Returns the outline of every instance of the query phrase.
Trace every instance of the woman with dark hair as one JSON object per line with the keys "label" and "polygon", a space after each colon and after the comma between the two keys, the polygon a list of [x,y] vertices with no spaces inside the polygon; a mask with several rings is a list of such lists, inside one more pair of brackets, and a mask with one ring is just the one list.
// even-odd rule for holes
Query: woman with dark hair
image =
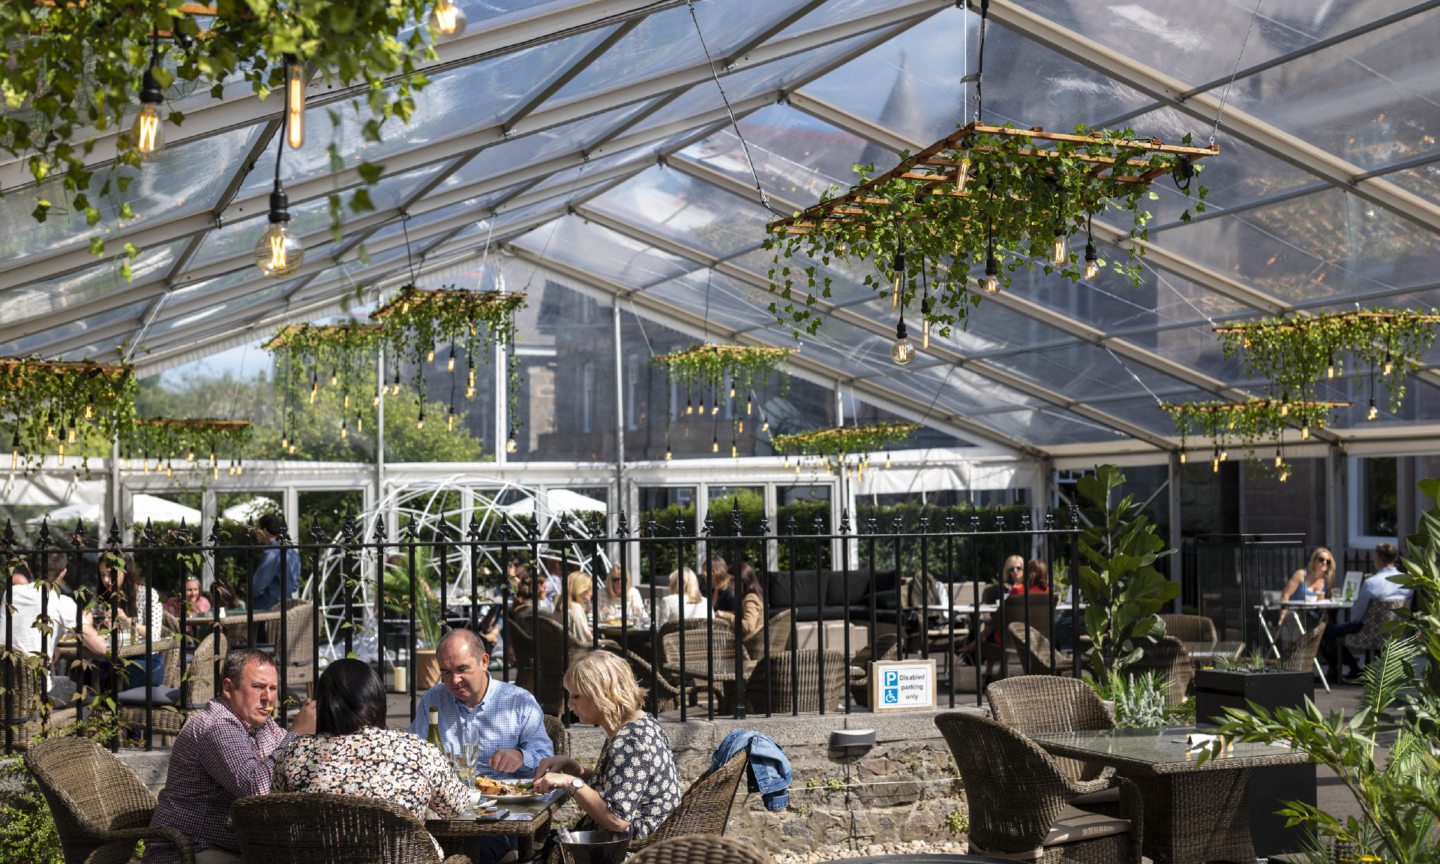
{"label": "woman with dark hair", "polygon": [[480,795],[459,780],[444,753],[406,731],[386,729],[385,690],[376,672],[363,661],[348,658],[333,661],[320,676],[316,694],[316,735],[295,737],[277,752],[273,791],[346,794],[391,801],[423,819],[427,806],[442,817],[453,816],[471,805]]}
{"label": "woman with dark hair", "polygon": [[737,576],[732,578],[727,571],[725,585],[717,582],[711,599],[717,620],[722,620],[732,626],[736,612],[736,580],[739,585],[740,599],[739,604],[741,623],[740,627],[741,637],[752,657],[760,656],[757,651],[761,646],[757,644],[763,635],[765,616],[763,591],[757,575],[747,561],[739,565]]}
{"label": "woman with dark hair", "polygon": [[[108,652],[112,633],[117,633],[116,641],[122,646],[142,643],[148,633],[151,640],[158,641],[162,636],[164,610],[161,595],[140,581],[138,568],[130,552],[103,551],[98,560],[98,576],[101,590],[96,625],[98,636]],[[164,666],[161,654],[153,653],[140,658],[131,658],[124,680],[125,689],[144,687],[147,681],[154,687],[160,686],[164,679]],[[107,685],[109,676],[108,661],[101,661],[102,688]]]}

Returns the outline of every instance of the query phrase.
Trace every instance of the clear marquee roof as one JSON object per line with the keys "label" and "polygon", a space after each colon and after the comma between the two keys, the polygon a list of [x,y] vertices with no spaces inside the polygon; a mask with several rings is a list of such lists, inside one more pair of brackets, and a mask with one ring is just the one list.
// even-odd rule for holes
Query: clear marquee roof
{"label": "clear marquee roof", "polygon": [[[469,30],[444,44],[410,126],[387,124],[383,143],[363,142],[350,111],[336,131],[325,112],[354,95],[312,85],[305,148],[284,154],[284,175],[305,265],[284,282],[263,278],[250,251],[263,228],[280,100],[257,101],[242,84],[217,101],[204,92],[166,94],[187,119],[130,189],[136,217],[119,223],[115,199],[100,226],[54,213],[45,225],[29,219],[38,191],[18,161],[0,162],[0,354],[133,361],[145,375],[270,334],[280,323],[335,315],[360,284],[392,287],[408,280],[402,217],[419,265],[429,273],[489,255],[586,291],[621,296],[628,309],[690,334],[788,346],[792,335],[769,316],[763,208],[732,112],[769,201],[785,213],[811,204],[827,186],[848,186],[857,161],[885,168],[970,119],[980,14],[944,0],[695,0],[692,11],[682,0],[465,0]],[[840,269],[820,334],[804,339],[795,371],[843,382],[864,398],[971,440],[1048,455],[1174,450],[1173,425],[1155,403],[1238,397],[1264,390],[1219,350],[1214,323],[1301,310],[1316,312],[1369,305],[1440,307],[1440,60],[1440,3],[1411,0],[1216,0],[991,0],[984,83],[986,121],[1056,129],[1130,126],[1142,137],[1207,139],[1225,102],[1216,138],[1222,155],[1206,162],[1209,212],[1182,224],[1183,197],[1162,180],[1140,288],[1108,273],[1080,284],[1019,270],[1013,289],[981,302],[966,331],[938,340],[906,369],[888,362],[894,313],[859,283],[864,274]],[[1434,435],[1440,418],[1439,348],[1412,381],[1400,416],[1344,415],[1322,440],[1392,446]],[[371,213],[348,214],[343,242],[331,241],[325,195],[356,185],[362,160],[384,165]],[[141,249],[130,282],[86,248],[97,234],[116,252],[128,241]],[[1364,400],[1364,377],[1324,382],[1322,398]],[[1096,219],[1097,242],[1124,238],[1112,223]],[[333,172],[325,148],[336,141],[345,170]]]}

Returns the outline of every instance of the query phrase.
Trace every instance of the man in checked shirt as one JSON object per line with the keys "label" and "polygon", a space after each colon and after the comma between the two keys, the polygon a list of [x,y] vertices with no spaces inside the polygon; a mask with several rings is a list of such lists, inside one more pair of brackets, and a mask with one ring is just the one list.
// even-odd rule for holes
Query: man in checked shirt
{"label": "man in checked shirt", "polygon": [[[277,672],[271,655],[252,649],[231,650],[223,659],[220,693],[188,718],[173,748],[166,785],[159,794],[151,825],[172,827],[188,839],[195,853],[196,864],[242,864],[236,839],[227,824],[231,805],[236,798],[269,793],[274,769],[272,756],[291,735],[315,733],[315,704],[312,699],[299,711],[289,733],[280,729],[271,716],[278,703]],[[165,864],[179,860],[171,844],[154,841],[147,842],[145,864]]]}

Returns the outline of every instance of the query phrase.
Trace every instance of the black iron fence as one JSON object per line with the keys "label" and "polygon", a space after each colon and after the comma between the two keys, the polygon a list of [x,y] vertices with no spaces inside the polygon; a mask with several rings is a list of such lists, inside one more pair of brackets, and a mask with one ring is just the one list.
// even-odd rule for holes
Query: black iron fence
{"label": "black iron fence", "polygon": [[[1077,560],[1078,529],[1020,519],[919,520],[852,526],[846,516],[833,532],[821,521],[748,531],[737,509],[726,524],[706,523],[701,532],[650,522],[633,531],[625,518],[563,521],[543,536],[497,524],[346,519],[337,537],[314,526],[308,542],[226,543],[217,534],[203,541],[188,530],[145,530],[128,546],[115,528],[102,542],[81,536],[57,539],[45,525],[27,546],[7,527],[0,542],[7,573],[24,572],[5,589],[3,665],[5,748],[85,724],[119,724],[121,742],[151,748],[159,734],[175,734],[186,713],[218,692],[220,662],[226,650],[245,644],[274,652],[281,692],[295,708],[326,662],[340,656],[360,656],[407,696],[413,716],[433,643],[447,629],[466,626],[495,641],[491,673],[531,690],[548,714],[565,717],[563,672],[590,650],[608,649],[625,657],[648,693],[650,711],[687,717],[873,710],[884,688],[870,679],[870,660],[935,660],[934,685],[941,705],[981,696],[988,661],[1014,647],[1025,671],[1060,670],[1064,644],[1079,644],[1080,617],[1062,595],[1065,563]],[[1043,562],[1058,584],[1007,589],[998,584],[1002,563],[1010,554]],[[256,609],[257,573],[299,587],[274,609]],[[179,594],[159,620],[146,596],[158,581]],[[689,569],[702,602],[670,600],[672,582],[684,594]],[[205,603],[183,599],[189,578],[203,582]],[[765,567],[776,560],[830,562],[832,567]],[[757,586],[762,612],[746,616],[746,595]],[[248,574],[237,586],[214,577],[224,572]],[[625,600],[601,604],[611,584]],[[546,585],[562,593],[548,609]],[[731,573],[731,594],[719,589]]]}

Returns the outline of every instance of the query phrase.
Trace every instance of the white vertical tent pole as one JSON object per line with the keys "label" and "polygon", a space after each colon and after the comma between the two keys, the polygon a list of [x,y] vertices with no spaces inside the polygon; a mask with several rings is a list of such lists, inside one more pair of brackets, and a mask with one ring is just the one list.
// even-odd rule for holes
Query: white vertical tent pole
{"label": "white vertical tent pole", "polygon": [[[618,526],[618,514],[626,509],[625,460],[625,439],[626,423],[625,412],[624,371],[621,347],[621,310],[618,300],[612,300],[612,350],[614,375],[616,454],[615,471],[615,492],[610,509],[610,532],[613,536]],[[612,558],[618,559],[612,551]]]}
{"label": "white vertical tent pole", "polygon": [[[385,491],[385,437],[384,433],[385,411],[384,389],[385,383],[384,346],[377,348],[376,365],[376,439],[374,473],[374,495],[372,507],[384,498]],[[388,513],[379,516],[386,521],[387,536],[396,537],[397,527]]]}
{"label": "white vertical tent pole", "polygon": [[[1179,461],[1179,453],[1171,453],[1168,460],[1169,487],[1168,491],[1169,547],[1177,553],[1169,557],[1170,565],[1171,581],[1181,585],[1183,593],[1184,579],[1184,559],[1182,551],[1183,536],[1182,527],[1181,488],[1183,469]],[[1182,592],[1181,599],[1182,607],[1184,598]]]}

